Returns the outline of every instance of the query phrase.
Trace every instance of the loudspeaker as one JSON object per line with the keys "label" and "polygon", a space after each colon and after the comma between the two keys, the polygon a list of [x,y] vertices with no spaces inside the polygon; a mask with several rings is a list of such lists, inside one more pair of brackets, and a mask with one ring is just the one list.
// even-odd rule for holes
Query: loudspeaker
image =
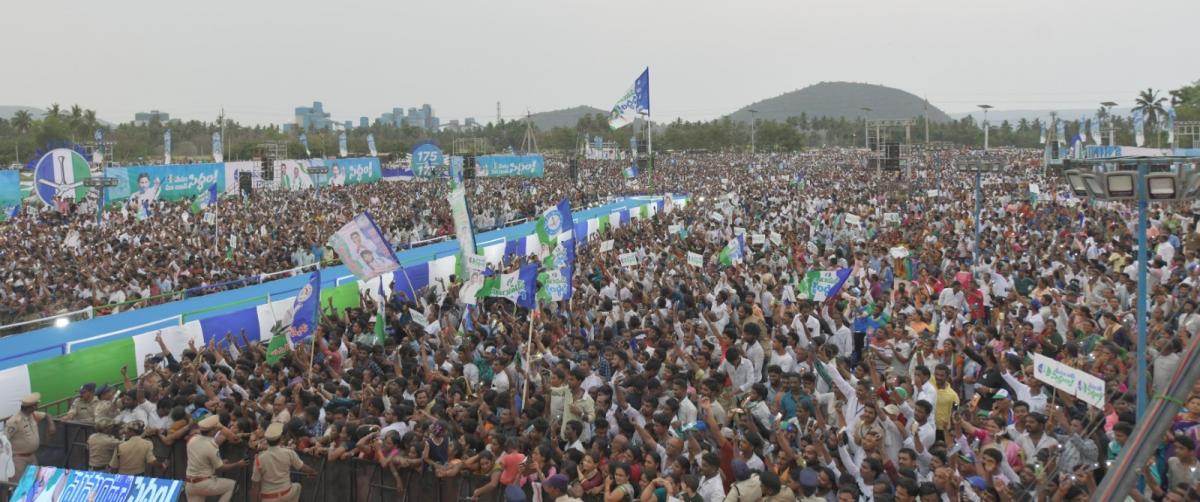
{"label": "loudspeaker", "polygon": [[472,154],[472,155],[464,155],[463,168],[473,168],[477,167],[477,160],[476,156]]}
{"label": "loudspeaker", "polygon": [[267,158],[262,161],[262,165],[261,178],[266,181],[273,181],[274,177],[273,159]]}
{"label": "loudspeaker", "polygon": [[248,195],[252,193],[253,189],[252,174],[249,172],[242,171],[244,172],[239,172],[238,181],[240,190],[243,194]]}
{"label": "loudspeaker", "polygon": [[463,179],[474,179],[476,176],[476,167],[473,165],[469,167],[464,166],[463,173]]}
{"label": "loudspeaker", "polygon": [[900,156],[900,147],[899,142],[885,142],[885,158],[892,159],[898,159]]}
{"label": "loudspeaker", "polygon": [[575,156],[569,159],[569,173],[572,180],[577,181],[578,179],[578,160]]}

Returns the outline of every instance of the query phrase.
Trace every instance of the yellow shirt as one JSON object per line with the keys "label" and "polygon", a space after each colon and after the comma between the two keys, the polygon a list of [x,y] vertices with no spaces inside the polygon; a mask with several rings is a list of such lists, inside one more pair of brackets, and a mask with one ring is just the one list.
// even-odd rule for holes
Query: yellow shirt
{"label": "yellow shirt", "polygon": [[935,420],[938,430],[948,430],[950,426],[954,407],[961,403],[958,395],[949,384],[943,388],[936,388],[937,403],[935,408]]}

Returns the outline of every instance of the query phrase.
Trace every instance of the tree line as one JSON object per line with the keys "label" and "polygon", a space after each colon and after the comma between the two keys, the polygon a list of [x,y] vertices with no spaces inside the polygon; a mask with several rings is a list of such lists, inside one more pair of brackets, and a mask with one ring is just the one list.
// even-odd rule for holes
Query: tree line
{"label": "tree line", "polygon": [[[115,142],[106,152],[106,159],[121,164],[152,163],[163,159],[163,131],[169,127],[172,132],[172,157],[178,161],[211,159],[211,134],[220,129],[218,123],[197,121],[150,122],[139,126],[131,122],[112,126],[99,122],[94,111],[75,105],[65,109],[54,103],[40,119],[22,110],[10,119],[0,119],[0,167],[30,162],[39,148],[62,143],[91,144],[95,129],[103,129],[106,140]],[[707,121],[677,121],[654,125],[654,150],[748,151],[753,138],[756,150],[784,152],[826,146],[863,146],[863,119],[810,117],[803,113],[783,121],[757,120],[754,125],[725,117]],[[520,150],[527,128],[525,121],[502,121],[471,130],[430,132],[416,127],[378,124],[348,131],[348,148],[353,155],[367,154],[367,134],[373,134],[381,157],[408,153],[417,142],[433,138],[447,151],[459,139],[483,139],[491,151]],[[628,149],[630,135],[645,139],[641,124],[612,131],[604,114],[582,116],[574,127],[535,128],[538,144],[542,151],[574,152],[597,136]],[[296,159],[306,155],[297,133],[274,125],[249,126],[227,119],[224,130],[226,160],[252,159],[260,155],[260,145],[269,142],[286,142],[289,156]],[[1151,89],[1139,93],[1134,103],[1146,119],[1147,146],[1163,145],[1157,126],[1167,119],[1165,104],[1169,101],[1177,113],[1177,120],[1200,120],[1200,82],[1169,92],[1169,98]],[[991,146],[1038,147],[1043,123],[1040,119],[991,123],[988,140]],[[929,140],[965,146],[982,146],[984,133],[980,123],[970,116],[959,120],[929,123]],[[338,151],[338,131],[312,130],[307,133],[309,148],[314,157],[335,156]],[[1130,117],[1112,116],[1117,144],[1133,145],[1133,125]],[[918,116],[911,130],[911,143],[925,141],[925,118]],[[1069,120],[1066,124],[1066,138],[1073,138],[1085,124]],[[1096,115],[1110,121],[1102,107]]]}

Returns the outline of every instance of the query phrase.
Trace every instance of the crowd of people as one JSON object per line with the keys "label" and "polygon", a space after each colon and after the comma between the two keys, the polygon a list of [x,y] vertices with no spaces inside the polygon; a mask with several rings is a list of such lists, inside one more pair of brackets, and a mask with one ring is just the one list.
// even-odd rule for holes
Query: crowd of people
{"label": "crowd of people", "polygon": [[[261,499],[299,497],[300,456],[377,462],[397,483],[406,472],[485,476],[488,482],[459,495],[483,500],[630,501],[1087,501],[1128,440],[1135,422],[1135,379],[1149,377],[1153,394],[1164,394],[1184,347],[1200,328],[1195,289],[1200,278],[1196,212],[1183,205],[1152,206],[1148,375],[1138,375],[1134,347],[1134,235],[1129,206],[1075,199],[1040,164],[1040,152],[947,150],[925,153],[912,171],[870,171],[861,150],[820,150],[801,154],[663,154],[636,179],[624,179],[618,162],[583,162],[577,182],[558,164],[543,179],[467,181],[475,211],[500,220],[537,214],[566,196],[577,206],[619,193],[687,193],[688,205],[622,226],[577,248],[571,299],[528,310],[496,297],[467,310],[455,286],[389,297],[384,338],[372,332],[373,300],[365,295],[360,308],[324,311],[316,335],[270,365],[265,341],[229,340],[148,358],[142,378],[104,374],[101,386],[85,386],[64,419],[96,425],[88,444],[92,468],[144,473],[164,460],[127,443],[146,437],[187,445],[186,488],[188,500],[233,493],[227,469],[249,466]],[[453,232],[439,181],[333,188],[319,198],[288,193],[258,193],[221,217],[239,241],[231,258],[194,220],[180,222],[182,208],[160,207],[156,218],[134,223],[112,215],[111,236],[70,215],[30,215],[5,228],[0,250],[10,262],[0,300],[19,317],[113,297],[115,291],[168,291],[291,266],[291,253],[318,247],[334,228],[361,209],[369,208],[394,244]],[[1200,392],[1190,397],[1129,500],[1197,500]],[[1033,357],[1046,356],[1102,379],[1107,387],[1099,407],[1034,378]],[[35,395],[5,429],[17,455],[37,447]],[[1004,163],[1003,171],[984,175],[979,247],[974,219],[975,176],[952,168],[956,161],[984,158]],[[809,271],[849,270],[845,283],[821,299],[802,287]],[[720,254],[742,234],[745,256],[729,264]],[[502,272],[541,259],[509,256]],[[74,230],[82,244],[69,250],[62,241]],[[633,252],[637,265],[621,264],[617,255]],[[439,329],[429,332],[417,320],[438,320]],[[266,461],[239,460],[247,449]],[[689,252],[703,255],[702,266],[689,263]]]}

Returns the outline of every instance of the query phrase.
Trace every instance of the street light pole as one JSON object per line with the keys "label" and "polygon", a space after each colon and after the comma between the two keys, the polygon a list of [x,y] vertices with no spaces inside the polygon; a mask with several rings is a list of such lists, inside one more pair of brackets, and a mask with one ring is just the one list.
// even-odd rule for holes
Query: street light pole
{"label": "street light pole", "polygon": [[1115,146],[1114,136],[1114,132],[1115,128],[1111,113],[1111,108],[1117,105],[1117,103],[1111,101],[1100,102],[1101,106],[1105,107],[1106,113],[1106,117],[1109,123],[1109,146]]}
{"label": "street light pole", "polygon": [[[982,222],[981,221],[982,198],[981,187],[981,177],[983,162],[976,163],[975,182],[975,240],[973,264],[978,266],[981,241]],[[987,104],[978,105],[984,112],[984,118],[983,123],[985,136],[984,137],[984,147],[985,155],[989,148],[989,131],[990,127],[987,120],[987,111],[993,107]]]}
{"label": "street light pole", "polygon": [[872,109],[868,107],[863,107],[859,109],[866,112],[864,116],[864,147],[868,149],[870,148],[869,137],[869,115]]}
{"label": "street light pole", "polygon": [[1148,223],[1147,211],[1148,199],[1146,178],[1149,166],[1143,162],[1139,162],[1137,166],[1137,174],[1136,184],[1138,215],[1138,277],[1136,307],[1137,341],[1137,389],[1136,416],[1139,421],[1144,417],[1147,403],[1146,366],[1147,322],[1147,286],[1148,264],[1148,245],[1147,241]]}
{"label": "street light pole", "polygon": [[751,150],[752,156],[756,150],[755,140],[756,114],[759,112],[755,109],[748,109],[748,111],[751,115]]}

